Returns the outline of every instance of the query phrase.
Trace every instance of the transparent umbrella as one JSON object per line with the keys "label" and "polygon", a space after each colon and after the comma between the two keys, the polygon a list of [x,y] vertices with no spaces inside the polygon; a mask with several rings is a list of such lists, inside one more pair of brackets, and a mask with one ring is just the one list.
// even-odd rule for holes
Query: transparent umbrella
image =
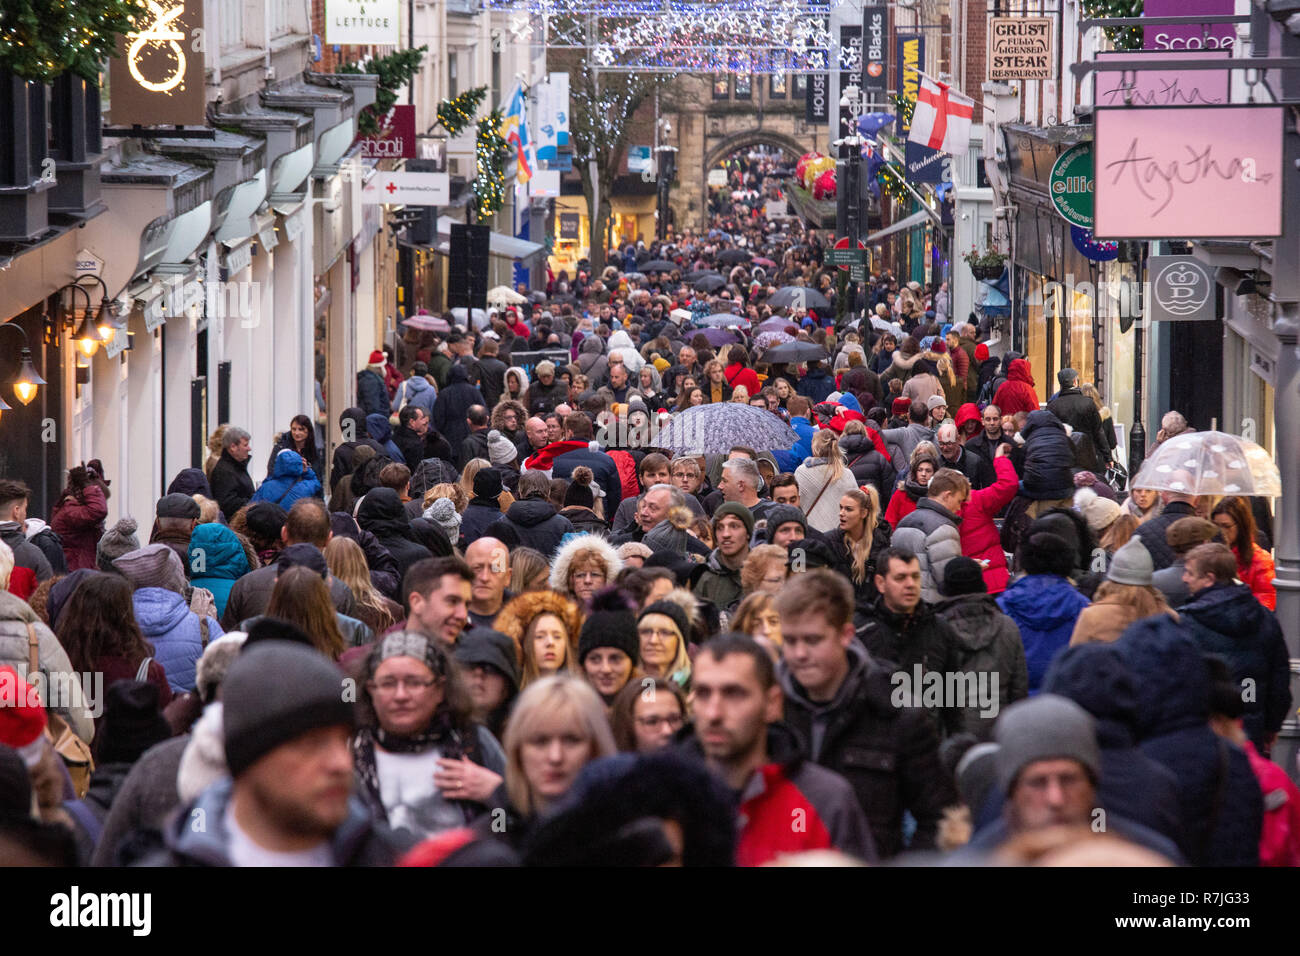
{"label": "transparent umbrella", "polygon": [[691,454],[725,454],[737,444],[752,448],[790,450],[798,439],[797,433],[779,417],[765,410],[732,402],[706,404],[689,408],[675,414],[653,441],[655,447]]}
{"label": "transparent umbrella", "polygon": [[1170,491],[1193,495],[1231,495],[1276,497],[1281,495],[1280,472],[1269,453],[1256,443],[1235,435],[1216,431],[1183,433],[1165,441],[1146,459],[1131,486],[1137,488]]}

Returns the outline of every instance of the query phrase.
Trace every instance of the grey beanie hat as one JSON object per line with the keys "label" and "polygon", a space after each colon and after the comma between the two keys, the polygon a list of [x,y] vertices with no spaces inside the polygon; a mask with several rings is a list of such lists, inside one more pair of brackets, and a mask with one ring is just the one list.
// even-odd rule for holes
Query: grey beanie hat
{"label": "grey beanie hat", "polygon": [[134,518],[124,517],[102,535],[96,547],[96,562],[99,570],[111,573],[120,573],[112,562],[118,557],[140,549],[140,543],[136,533],[138,525]]}
{"label": "grey beanie hat", "polygon": [[1056,694],[1042,693],[1035,697],[1017,702],[1006,709],[998,720],[995,729],[995,740],[999,747],[997,755],[997,777],[1004,794],[1010,795],[1016,780],[1025,766],[1038,761],[1056,759],[1075,759],[1087,768],[1094,781],[1100,777],[1101,758],[1093,717],[1073,700]]}
{"label": "grey beanie hat", "polygon": [[131,582],[136,589],[147,588],[162,588],[183,595],[186,583],[184,569],[176,552],[167,544],[155,543],[118,557],[113,562],[114,567]]}
{"label": "grey beanie hat", "polygon": [[792,505],[775,505],[767,510],[766,540],[770,543],[774,537],[777,530],[781,525],[791,522],[798,522],[806,533],[799,537],[805,537],[808,526],[806,517],[800,509]]}
{"label": "grey beanie hat", "polygon": [[685,529],[677,527],[669,520],[665,518],[643,535],[642,542],[654,552],[666,552],[685,553],[688,543],[688,533]]}
{"label": "grey beanie hat", "polygon": [[1107,575],[1107,580],[1120,584],[1148,587],[1152,585],[1154,569],[1152,557],[1140,538],[1135,535],[1114,553]]}
{"label": "grey beanie hat", "polygon": [[449,498],[440,498],[434,500],[423,512],[422,517],[431,520],[443,530],[451,541],[454,542],[459,539],[462,516],[457,512],[453,501]]}
{"label": "grey beanie hat", "polygon": [[222,681],[223,725],[227,764],[232,777],[237,777],[268,752],[314,729],[333,726],[354,727],[353,706],[345,700],[343,677],[337,666],[318,651],[294,643],[273,640],[252,644],[240,653]]}
{"label": "grey beanie hat", "polygon": [[515,461],[518,455],[518,450],[514,443],[502,435],[500,431],[493,429],[487,434],[488,455],[491,466],[507,465]]}

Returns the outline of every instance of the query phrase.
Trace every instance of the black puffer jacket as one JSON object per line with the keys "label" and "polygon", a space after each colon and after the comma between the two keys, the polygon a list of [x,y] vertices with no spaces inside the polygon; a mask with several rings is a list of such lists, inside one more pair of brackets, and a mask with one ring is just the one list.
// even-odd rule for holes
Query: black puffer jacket
{"label": "black puffer jacket", "polygon": [[1093,461],[1081,463],[1085,469],[1100,473],[1105,470],[1105,460],[1102,456],[1108,452],[1110,444],[1103,430],[1099,411],[1095,403],[1079,389],[1078,387],[1062,389],[1046,408],[1065,424],[1088,438],[1093,450]]}
{"label": "black puffer jacket", "polygon": [[883,509],[887,504],[895,482],[895,473],[892,463],[888,457],[880,453],[868,435],[849,435],[842,438],[839,443],[845,459],[859,486],[870,484],[876,488]]}
{"label": "black puffer jacket", "polygon": [[1048,410],[1040,409],[1029,414],[1021,434],[1024,439],[1024,467],[1022,471],[1021,494],[1032,500],[1046,500],[1072,498],[1074,491],[1072,469],[1075,459],[1075,451],[1060,420]]}
{"label": "black puffer jacket", "polygon": [[226,519],[231,519],[238,510],[252,498],[255,489],[253,480],[248,472],[248,460],[238,462],[225,449],[214,466],[209,480],[214,497]]}
{"label": "black puffer jacket", "polygon": [[997,606],[995,596],[983,592],[943,600],[935,606],[935,615],[950,625],[957,638],[960,671],[977,674],[977,680],[988,680],[987,687],[992,689],[992,674],[997,678],[997,707],[986,710],[976,701],[968,700],[966,707],[960,709],[961,729],[974,735],[981,740],[990,740],[998,714],[1012,703],[1028,696],[1028,677],[1026,660],[1019,630],[1013,620]]}
{"label": "black puffer jacket", "polygon": [[814,704],[783,663],[778,671],[785,698],[785,722],[807,742],[813,761],[843,776],[851,784],[869,823],[880,858],[895,856],[903,850],[902,828],[904,811],[909,811],[918,824],[910,848],[933,849],[943,809],[958,802],[954,787],[938,758],[938,738],[933,724],[920,709],[892,706],[891,667],[873,659],[857,645],[849,646],[850,670],[836,697],[828,704]]}
{"label": "black puffer jacket", "polygon": [[1244,729],[1261,754],[1268,751],[1268,738],[1279,731],[1291,708],[1290,671],[1288,651],[1276,616],[1261,604],[1244,584],[1226,583],[1214,585],[1198,593],[1177,610],[1183,622],[1204,651],[1222,657],[1229,667],[1234,681],[1241,686],[1246,679],[1253,681],[1254,693],[1242,696],[1245,701]]}
{"label": "black puffer jacket", "polygon": [[340,425],[345,441],[336,448],[333,456],[329,479],[330,483],[331,497],[335,492],[341,480],[352,473],[354,466],[353,460],[356,449],[362,445],[370,446],[378,453],[384,453],[383,445],[369,438],[365,423],[366,412],[362,408],[355,406],[344,410],[340,417]]}
{"label": "black puffer jacket", "polygon": [[[868,611],[865,622],[856,629],[857,638],[875,660],[888,663],[889,669],[904,672],[910,681],[914,675],[914,667],[919,664],[924,675],[933,672],[942,674],[960,669],[959,642],[950,625],[936,616],[932,607],[921,600],[911,615],[905,616],[896,614],[887,608],[882,597],[878,597]],[[956,733],[961,727],[960,712],[955,708],[947,708],[932,715],[948,733]]]}
{"label": "black puffer jacket", "polygon": [[383,547],[390,553],[398,568],[399,577],[403,578],[412,564],[424,558],[432,557],[432,552],[418,541],[396,491],[390,488],[382,487],[369,491],[361,503],[356,516],[361,528],[372,533]]}
{"label": "black puffer jacket", "polygon": [[[550,502],[542,498],[530,498],[515,502],[499,520],[514,527],[521,542],[526,546],[534,549],[549,559],[558,548],[564,535],[575,530],[571,522],[558,514]],[[491,534],[492,530],[490,525],[486,533]]]}
{"label": "black puffer jacket", "polygon": [[873,532],[866,569],[865,580],[858,582],[853,575],[853,560],[842,529],[836,528],[823,536],[836,560],[834,569],[847,577],[854,590],[856,611],[865,615],[878,597],[878,592],[874,584],[878,554],[891,545],[892,529],[882,515],[878,520]]}
{"label": "black puffer jacket", "polygon": [[468,409],[474,405],[484,405],[485,401],[479,390],[469,383],[466,367],[458,363],[449,369],[447,385],[439,393],[435,402],[432,418],[433,427],[444,437],[451,449],[458,450],[470,432],[466,417]]}

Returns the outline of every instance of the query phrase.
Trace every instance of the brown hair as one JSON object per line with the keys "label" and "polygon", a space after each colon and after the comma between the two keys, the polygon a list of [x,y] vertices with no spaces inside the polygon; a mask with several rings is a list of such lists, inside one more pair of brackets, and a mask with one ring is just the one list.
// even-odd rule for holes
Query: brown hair
{"label": "brown hair", "polygon": [[1104,533],[1098,545],[1111,554],[1127,543],[1132,536],[1139,524],[1137,517],[1126,512],[1121,511]]}
{"label": "brown hair", "polygon": [[380,485],[396,491],[400,494],[407,490],[411,476],[411,471],[405,463],[391,462],[381,469],[378,476]]}
{"label": "brown hair", "polygon": [[285,534],[291,543],[309,543],[323,551],[330,537],[331,531],[329,513],[323,501],[317,498],[304,498],[294,502],[289,510],[284,524]]}
{"label": "brown hair", "polygon": [[843,628],[852,618],[854,609],[854,595],[847,578],[824,567],[803,573],[792,575],[776,598],[775,605],[778,612],[783,617],[814,609],[824,615],[831,626],[837,629]]}
{"label": "brown hair", "polygon": [[1237,563],[1233,551],[1223,544],[1216,541],[1199,545],[1188,552],[1184,559],[1184,564],[1195,574],[1212,574],[1218,583],[1230,582],[1236,577]]}
{"label": "brown hair", "polygon": [[368,565],[362,548],[355,540],[342,536],[337,536],[331,539],[324,550],[324,555],[331,574],[346,585],[352,591],[359,606],[370,611],[378,625],[376,632],[385,630],[395,622],[382,597],[374,587],[369,575]]}
{"label": "brown hair", "polygon": [[319,573],[307,567],[290,567],[279,574],[266,610],[266,616],[276,618],[294,624],[312,638],[314,647],[331,660],[337,660],[347,646],[338,625],[335,609],[328,589]]}
{"label": "brown hair", "polygon": [[138,625],[134,609],[131,584],[119,574],[98,573],[88,576],[73,590],[59,616],[56,634],[67,655],[73,671],[84,673],[100,670],[100,659],[111,656],[120,657],[135,666],[146,657],[154,656],[154,647],[144,637]]}
{"label": "brown hair", "polygon": [[1123,584],[1105,579],[1098,587],[1093,597],[1093,604],[1102,603],[1125,606],[1134,609],[1138,620],[1160,614],[1173,614],[1162,593],[1153,586],[1144,586]]}
{"label": "brown hair", "polygon": [[752,549],[743,564],[741,571],[742,594],[747,594],[757,590],[760,586],[769,564],[777,564],[784,569],[787,561],[787,552],[785,548],[770,544],[763,544]]}
{"label": "brown hair", "polygon": [[636,752],[635,723],[636,704],[647,690],[653,695],[664,692],[676,699],[684,721],[689,715],[686,700],[681,688],[672,680],[647,676],[636,680],[630,680],[616,695],[611,705],[610,716],[611,727],[616,745],[621,752]]}
{"label": "brown hair", "polygon": [[959,492],[969,496],[971,488],[969,479],[961,472],[952,468],[940,468],[933,475],[928,486],[927,497],[936,498],[942,493]]}
{"label": "brown hair", "polygon": [[1248,567],[1253,563],[1256,534],[1256,527],[1252,512],[1245,499],[1237,496],[1230,496],[1221,500],[1212,510],[1211,517],[1222,514],[1231,518],[1236,527],[1236,542],[1231,547],[1244,566]]}

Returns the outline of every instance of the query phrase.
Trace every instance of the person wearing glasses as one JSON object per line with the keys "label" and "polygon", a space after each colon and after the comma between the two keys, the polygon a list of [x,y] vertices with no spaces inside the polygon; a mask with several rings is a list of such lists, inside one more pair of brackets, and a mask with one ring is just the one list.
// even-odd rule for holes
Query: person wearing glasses
{"label": "person wearing glasses", "polygon": [[689,692],[691,676],[691,661],[688,652],[686,635],[691,631],[687,615],[680,605],[667,598],[650,604],[641,611],[637,623],[640,669],[646,676],[670,680],[685,692]]}
{"label": "person wearing glasses", "polygon": [[366,661],[358,703],[359,727],[352,744],[358,790],[376,819],[400,837],[420,840],[469,823],[488,809],[492,793],[502,784],[506,766],[505,754],[495,737],[472,717],[473,703],[459,670],[452,664],[448,645],[415,631],[397,631],[386,636],[373,647]]}
{"label": "person wearing glasses", "polygon": [[676,683],[658,678],[646,678],[629,684],[615,697],[611,712],[611,723],[615,741],[621,752],[643,754],[667,748],[684,725],[688,716],[685,696]]}

